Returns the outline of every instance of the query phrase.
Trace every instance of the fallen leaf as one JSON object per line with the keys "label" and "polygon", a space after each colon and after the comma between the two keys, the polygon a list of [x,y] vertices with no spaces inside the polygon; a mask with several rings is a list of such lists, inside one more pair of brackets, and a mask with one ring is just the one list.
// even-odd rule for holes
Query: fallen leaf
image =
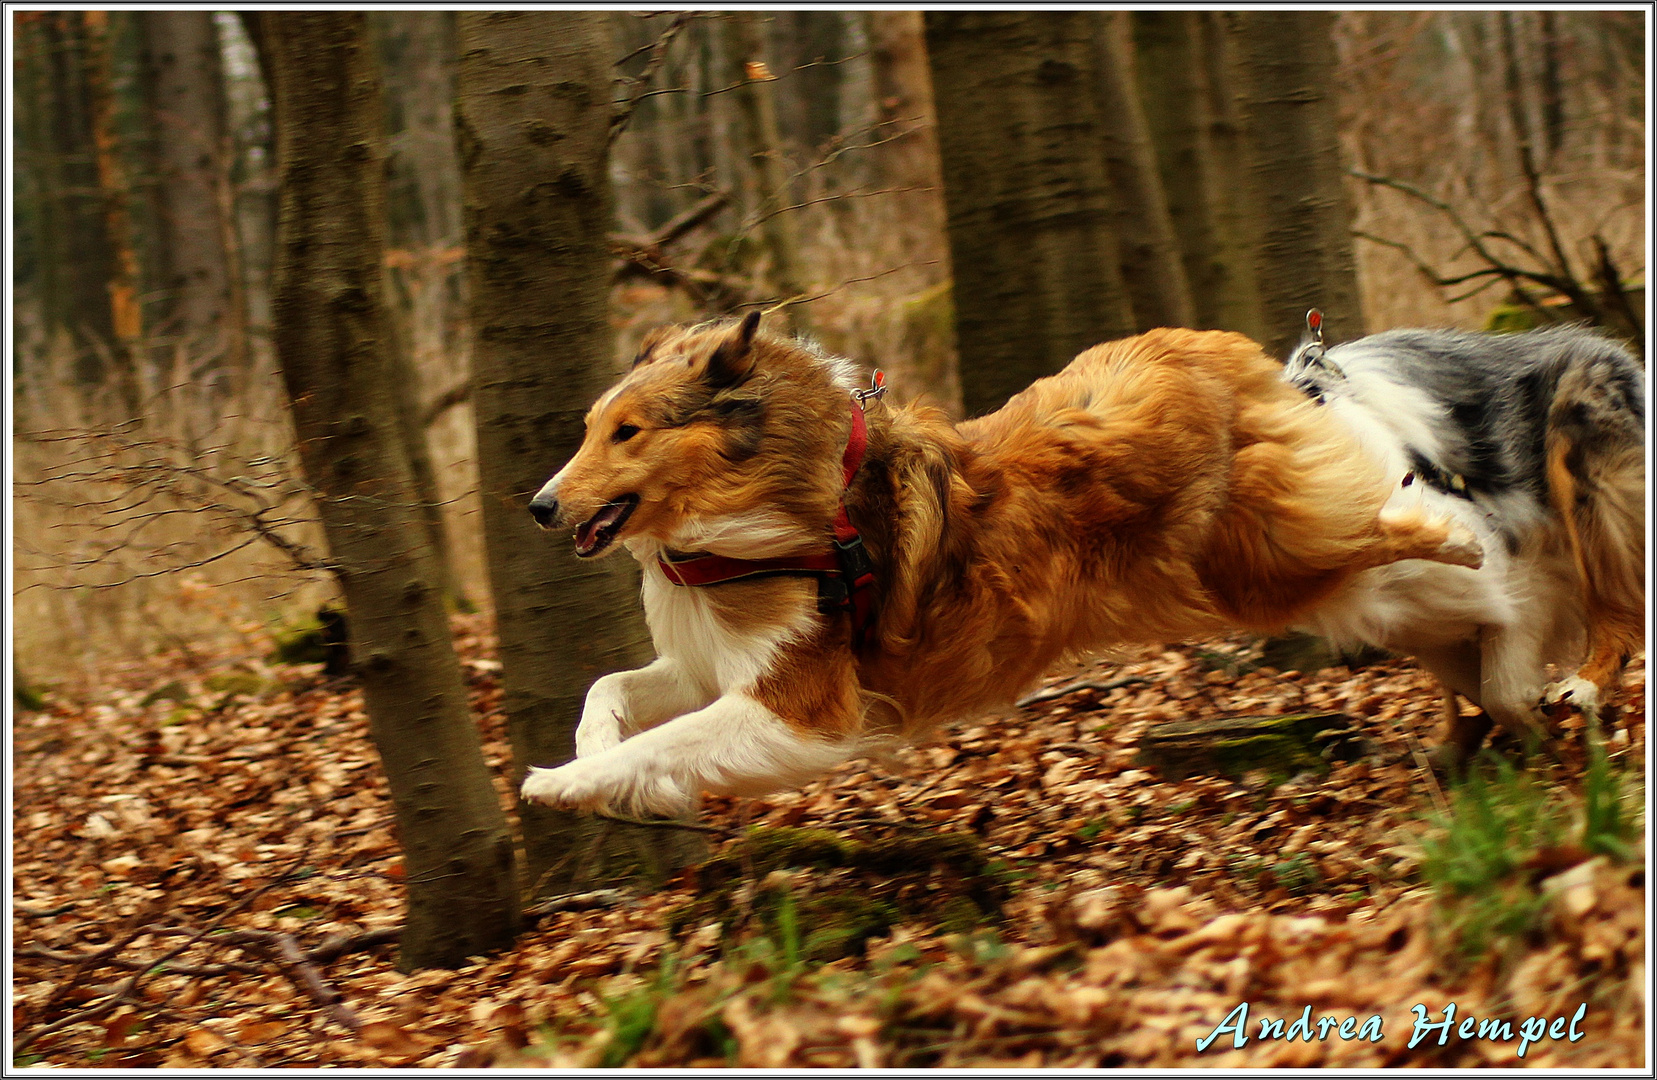
{"label": "fallen leaf", "polygon": [[205,1028],[193,1028],[185,1037],[184,1045],[189,1054],[198,1059],[205,1060],[218,1050],[229,1045],[223,1037]]}
{"label": "fallen leaf", "polygon": [[431,1044],[410,1034],[401,1027],[388,1021],[375,1021],[363,1025],[358,1034],[362,1042],[382,1052],[385,1056],[395,1058],[408,1058],[421,1055],[431,1049]]}

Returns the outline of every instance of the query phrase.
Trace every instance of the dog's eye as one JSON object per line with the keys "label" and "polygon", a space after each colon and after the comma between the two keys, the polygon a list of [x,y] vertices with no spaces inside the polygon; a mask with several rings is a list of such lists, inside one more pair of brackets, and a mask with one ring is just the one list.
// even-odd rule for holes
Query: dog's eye
{"label": "dog's eye", "polygon": [[615,430],[612,437],[613,441],[618,443],[627,441],[636,435],[640,429],[636,426],[629,424],[621,424]]}

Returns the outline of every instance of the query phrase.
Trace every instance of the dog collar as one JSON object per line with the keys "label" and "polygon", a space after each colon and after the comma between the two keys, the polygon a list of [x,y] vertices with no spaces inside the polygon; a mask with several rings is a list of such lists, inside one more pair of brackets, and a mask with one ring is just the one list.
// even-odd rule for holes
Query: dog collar
{"label": "dog collar", "polygon": [[851,612],[855,648],[863,643],[871,620],[874,568],[859,533],[850,520],[844,497],[861,465],[867,449],[868,433],[863,404],[867,397],[881,395],[886,387],[878,371],[871,391],[855,391],[856,403],[851,410],[852,428],[842,459],[843,492],[833,523],[834,540],[832,550],[815,554],[761,559],[743,559],[712,554],[677,555],[669,552],[658,556],[658,565],[670,583],[678,586],[704,587],[739,581],[784,576],[817,578],[819,613]]}

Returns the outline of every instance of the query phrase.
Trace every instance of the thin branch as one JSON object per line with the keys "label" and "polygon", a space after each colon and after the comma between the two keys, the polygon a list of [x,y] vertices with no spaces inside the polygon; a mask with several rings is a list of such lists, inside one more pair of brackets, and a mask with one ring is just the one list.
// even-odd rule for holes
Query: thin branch
{"label": "thin branch", "polygon": [[1373,234],[1363,230],[1353,229],[1352,236],[1401,251],[1409,259],[1417,270],[1433,285],[1441,287],[1453,286],[1484,277],[1511,277],[1501,268],[1488,267],[1454,277],[1445,277],[1438,274],[1410,245]]}
{"label": "thin branch", "polygon": [[1075,682],[1030,695],[1015,702],[1015,707],[1022,708],[1035,704],[1064,697],[1081,690],[1088,689],[1104,692],[1117,688],[1132,685],[1148,684],[1151,680],[1142,676],[1129,676],[1103,682],[1086,680]]}
{"label": "thin branch", "polygon": [[728,834],[730,830],[720,826],[678,821],[670,819],[641,819],[606,813],[596,813],[596,817],[609,821],[636,826],[672,830],[701,832],[722,835]]}
{"label": "thin branch", "polygon": [[677,14],[667,28],[650,47],[650,56],[644,69],[634,82],[635,91],[626,102],[611,118],[607,147],[612,146],[628,125],[647,87],[665,61],[668,48],[689,22],[696,17],[695,13],[686,12]]}
{"label": "thin branch", "polygon": [[[89,1007],[70,1014],[53,1023],[43,1025],[17,1039],[12,1049],[14,1058],[39,1038],[75,1024],[94,1020],[131,998],[146,975],[191,948],[232,915],[244,909],[266,892],[283,882],[309,858],[307,850],[274,878],[246,894],[197,931],[192,932],[186,941],[165,953],[150,965],[118,984],[100,1001]],[[154,928],[141,925],[123,941],[91,955],[87,961],[88,965],[113,955],[145,932],[154,932]],[[87,968],[79,968],[61,985],[60,990],[73,985],[78,977]],[[47,1006],[53,1003],[53,999],[48,999]]]}
{"label": "thin branch", "polygon": [[933,261],[901,264],[873,274],[855,278],[845,279],[833,287],[814,294],[803,294],[778,300],[775,299],[737,305],[739,307],[749,307],[760,306],[764,312],[773,312],[797,304],[812,302],[834,294],[851,285],[876,280],[913,266],[933,265]]}
{"label": "thin branch", "polygon": [[[105,955],[105,950],[89,953],[66,952],[41,946],[24,946],[16,949],[16,956],[42,959],[59,963],[86,963],[94,961],[100,964],[131,970],[147,971],[155,967],[156,961],[134,960],[112,955]],[[214,976],[233,973],[252,974],[261,970],[257,965],[233,961],[227,961],[216,964],[200,965],[168,963],[163,974],[175,974],[193,976]]]}
{"label": "thin branch", "polygon": [[537,920],[547,915],[568,911],[576,911],[615,906],[631,898],[631,894],[622,889],[604,889],[552,898],[526,908],[523,913],[525,920]]}
{"label": "thin branch", "polygon": [[860,190],[839,193],[806,200],[802,202],[774,209],[757,215],[744,222],[742,233],[747,231],[778,215],[814,205],[846,199],[871,197],[876,195],[932,190],[923,186],[914,186]]}

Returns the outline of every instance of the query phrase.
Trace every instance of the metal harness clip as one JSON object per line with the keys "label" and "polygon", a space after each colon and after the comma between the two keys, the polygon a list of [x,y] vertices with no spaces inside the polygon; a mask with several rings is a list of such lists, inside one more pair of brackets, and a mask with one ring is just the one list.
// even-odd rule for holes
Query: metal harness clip
{"label": "metal harness clip", "polygon": [[866,400],[872,398],[881,398],[886,392],[885,377],[883,371],[876,369],[873,373],[870,387],[866,389],[858,389],[851,391],[851,395],[858,403],[860,409],[866,409]]}

